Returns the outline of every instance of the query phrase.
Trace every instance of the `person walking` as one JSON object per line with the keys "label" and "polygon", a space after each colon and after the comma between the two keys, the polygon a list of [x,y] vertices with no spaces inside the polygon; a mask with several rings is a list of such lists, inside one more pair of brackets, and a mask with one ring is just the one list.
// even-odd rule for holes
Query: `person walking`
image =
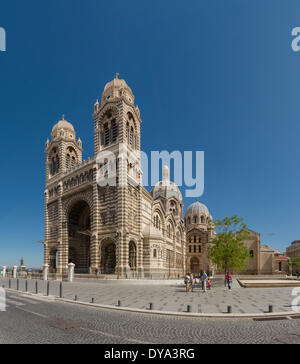
{"label": "person walking", "polygon": [[184,281],[186,288],[186,292],[188,293],[190,289],[190,282],[191,278],[189,273],[188,272],[184,280]]}
{"label": "person walking", "polygon": [[190,286],[191,292],[193,292],[194,284],[194,277],[192,273],[191,272],[190,279]]}
{"label": "person walking", "polygon": [[231,276],[230,272],[228,272],[227,277],[227,281],[228,289],[231,290],[232,280],[232,274]]}
{"label": "person walking", "polygon": [[211,290],[212,283],[209,277],[207,281],[208,290]]}
{"label": "person walking", "polygon": [[206,284],[207,276],[206,272],[204,272],[201,279],[202,283],[202,290],[205,291],[206,291]]}

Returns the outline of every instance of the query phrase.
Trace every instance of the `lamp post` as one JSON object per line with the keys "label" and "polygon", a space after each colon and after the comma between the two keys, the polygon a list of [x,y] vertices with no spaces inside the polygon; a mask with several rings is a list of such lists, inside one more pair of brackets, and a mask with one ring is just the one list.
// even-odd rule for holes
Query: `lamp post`
{"label": "lamp post", "polygon": [[121,254],[121,229],[119,228],[116,229],[116,233],[117,251],[117,279],[120,279],[120,272]]}

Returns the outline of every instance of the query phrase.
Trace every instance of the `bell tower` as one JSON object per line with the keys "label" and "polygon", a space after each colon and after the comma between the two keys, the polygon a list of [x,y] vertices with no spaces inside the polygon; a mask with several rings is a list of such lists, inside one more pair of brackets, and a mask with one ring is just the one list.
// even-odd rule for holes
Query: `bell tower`
{"label": "bell tower", "polygon": [[51,135],[51,141],[47,140],[45,152],[47,157],[46,162],[46,179],[47,181],[53,177],[74,167],[82,163],[82,143],[80,139],[76,140],[76,133],[74,128],[72,124],[65,120],[64,115],[63,115],[61,120],[53,127]]}
{"label": "bell tower", "polygon": [[106,84],[101,99],[101,103],[100,105],[98,99],[94,106],[94,112],[93,116],[94,120],[94,145],[95,155],[106,149],[113,150],[115,146],[121,143],[127,144],[132,151],[140,151],[140,126],[141,122],[139,108],[134,103],[135,99],[131,89],[129,87],[124,80],[119,79],[119,74],[117,73],[112,81]]}
{"label": "bell tower", "polygon": [[[132,91],[125,81],[119,78],[118,72],[112,81],[106,84],[101,97],[101,103],[97,100],[94,106],[94,148],[95,156],[99,156],[99,153],[108,151],[115,154],[116,172],[116,194],[117,198],[116,205],[117,217],[114,226],[115,230],[118,234],[121,246],[116,253],[117,259],[117,270],[124,277],[135,274],[143,275],[143,264],[142,259],[143,253],[142,242],[141,221],[142,177],[140,151],[140,130],[141,122],[139,109],[135,104],[135,98]],[[129,255],[129,251],[136,251],[136,267],[134,273]]]}

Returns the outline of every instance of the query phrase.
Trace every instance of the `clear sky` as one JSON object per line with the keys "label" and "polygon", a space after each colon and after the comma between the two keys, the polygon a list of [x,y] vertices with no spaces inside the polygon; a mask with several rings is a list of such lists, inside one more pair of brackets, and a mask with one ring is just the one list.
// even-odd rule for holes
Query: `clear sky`
{"label": "clear sky", "polygon": [[[0,89],[1,155],[0,264],[13,265],[23,256],[27,266],[42,266],[43,248],[38,242],[44,238],[44,202],[45,162],[44,147],[53,125],[65,114],[68,121],[72,122],[83,142],[85,159],[93,154],[93,104],[100,97],[104,86],[118,71],[132,89],[141,110],[142,123],[142,149],[147,152],[154,150],[205,150],[205,192],[201,199],[215,218],[235,214],[244,217],[249,228],[262,233],[262,241],[282,251],[292,240],[300,239],[300,165],[300,54],[291,50],[291,30],[300,24],[300,2],[296,0],[283,1],[273,0],[153,0],[149,1],[131,0],[68,0],[11,0],[0,3],[0,26],[5,28],[7,33],[7,52],[0,52]],[[185,208],[194,201],[185,198]]]}

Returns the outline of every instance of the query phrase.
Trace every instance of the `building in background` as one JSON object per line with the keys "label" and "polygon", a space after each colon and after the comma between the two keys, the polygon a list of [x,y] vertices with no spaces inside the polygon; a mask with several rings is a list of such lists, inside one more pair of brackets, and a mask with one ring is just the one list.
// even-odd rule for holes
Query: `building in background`
{"label": "building in background", "polygon": [[290,258],[299,258],[300,256],[300,240],[294,240],[286,249],[286,256]]}

